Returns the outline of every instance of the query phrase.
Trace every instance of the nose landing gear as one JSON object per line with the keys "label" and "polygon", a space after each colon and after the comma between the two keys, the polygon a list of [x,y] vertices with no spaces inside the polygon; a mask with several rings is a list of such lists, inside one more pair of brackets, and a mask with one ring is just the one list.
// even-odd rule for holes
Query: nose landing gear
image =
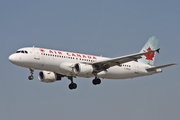
{"label": "nose landing gear", "polygon": [[30,80],[33,80],[34,79],[33,72],[34,74],[34,69],[33,68],[29,68],[30,70],[31,75],[27,78]]}

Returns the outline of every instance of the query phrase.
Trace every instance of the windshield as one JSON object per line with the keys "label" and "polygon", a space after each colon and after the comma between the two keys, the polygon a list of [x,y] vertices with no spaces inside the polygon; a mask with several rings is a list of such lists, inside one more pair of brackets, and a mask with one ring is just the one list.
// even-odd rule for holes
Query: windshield
{"label": "windshield", "polygon": [[24,50],[19,50],[15,53],[21,53],[28,54],[28,52]]}

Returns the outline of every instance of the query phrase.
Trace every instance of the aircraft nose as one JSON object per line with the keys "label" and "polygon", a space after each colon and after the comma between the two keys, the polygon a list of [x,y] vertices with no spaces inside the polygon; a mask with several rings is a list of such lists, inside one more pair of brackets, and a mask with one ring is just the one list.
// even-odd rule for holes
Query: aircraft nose
{"label": "aircraft nose", "polygon": [[9,61],[12,63],[14,63],[16,60],[14,55],[13,54],[9,56]]}

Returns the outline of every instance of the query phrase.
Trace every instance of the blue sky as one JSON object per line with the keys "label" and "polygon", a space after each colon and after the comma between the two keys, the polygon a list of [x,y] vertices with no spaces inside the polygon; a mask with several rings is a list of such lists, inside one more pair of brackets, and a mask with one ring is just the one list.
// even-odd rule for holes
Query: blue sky
{"label": "blue sky", "polygon": [[26,78],[31,74],[28,69],[19,67],[12,64],[8,61],[8,56],[20,48],[34,45],[38,47],[48,48],[65,51],[70,51],[78,53],[90,54],[99,56],[100,55],[108,57],[116,57],[139,52],[150,36],[159,36],[159,40],[160,54],[156,55],[155,65],[161,65],[171,63],[179,63],[180,59],[179,51],[180,39],[179,41],[180,21],[180,1],[176,0],[167,1],[153,0],[149,1],[145,0],[128,0],[124,1],[114,0],[109,1],[105,0],[93,1],[76,0],[76,1],[71,0],[65,1],[53,0],[49,1],[45,0],[33,0],[29,1],[21,0],[2,0],[0,6],[0,42],[1,40],[0,49],[1,53],[0,58],[1,62],[0,67],[1,76],[0,85],[0,119],[5,120],[10,120],[14,119],[23,120],[41,119],[46,120],[53,119],[72,120],[70,119],[78,120],[82,119],[91,120],[97,120],[101,119],[106,120],[115,120],[119,119],[126,120],[161,120],[159,119],[168,120],[170,119],[179,120],[180,104],[180,88],[179,65],[163,69],[162,73],[150,76],[124,80],[111,80],[103,79],[101,85],[97,86],[92,85],[92,79],[78,78],[74,80],[79,86],[76,90],[70,91],[68,88],[70,81],[64,77],[61,81],[48,84],[40,82],[37,77],[39,72],[37,69],[34,74],[35,78],[32,82]]}

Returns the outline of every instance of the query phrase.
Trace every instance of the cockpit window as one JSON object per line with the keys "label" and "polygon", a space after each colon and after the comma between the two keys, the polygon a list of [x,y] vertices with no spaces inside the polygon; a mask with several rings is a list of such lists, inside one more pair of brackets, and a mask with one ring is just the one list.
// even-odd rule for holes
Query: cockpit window
{"label": "cockpit window", "polygon": [[22,53],[25,54],[23,53],[28,54],[28,52],[23,50],[15,52],[18,53]]}
{"label": "cockpit window", "polygon": [[15,53],[20,53],[22,51],[18,51]]}

